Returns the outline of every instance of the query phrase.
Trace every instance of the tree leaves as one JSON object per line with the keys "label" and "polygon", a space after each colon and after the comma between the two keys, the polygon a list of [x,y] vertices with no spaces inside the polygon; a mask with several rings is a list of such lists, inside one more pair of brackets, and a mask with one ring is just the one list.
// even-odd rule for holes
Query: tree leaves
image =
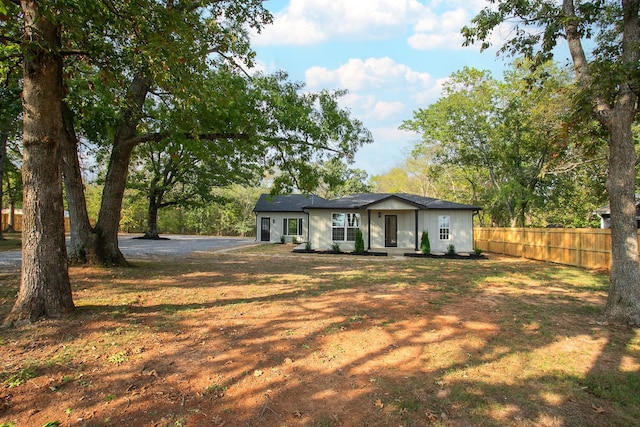
{"label": "tree leaves", "polygon": [[[512,69],[506,72],[502,81],[494,80],[488,72],[467,68],[453,74],[444,88],[442,99],[427,108],[416,111],[413,120],[404,121],[402,128],[422,133],[422,142],[415,147],[414,157],[434,164],[443,163],[449,169],[459,169],[467,182],[464,186],[472,186],[471,195],[477,197],[473,202],[482,205],[492,224],[507,226],[541,221],[531,216],[532,210],[551,202],[557,190],[568,185],[557,174],[570,172],[587,161],[580,136],[585,130],[576,122],[570,122],[572,86],[565,72],[551,64],[536,65],[528,61],[514,61]],[[582,222],[588,213],[581,212]]]}

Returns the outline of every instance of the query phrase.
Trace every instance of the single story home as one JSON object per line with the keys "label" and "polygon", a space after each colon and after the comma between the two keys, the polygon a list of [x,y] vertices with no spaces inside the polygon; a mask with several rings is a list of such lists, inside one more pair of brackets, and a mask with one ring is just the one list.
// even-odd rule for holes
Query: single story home
{"label": "single story home", "polygon": [[[600,217],[600,229],[607,229],[611,228],[611,217],[609,204],[605,206],[600,208],[594,211],[595,214]],[[636,209],[636,225],[640,230],[640,195],[636,195],[636,201],[635,205]]]}
{"label": "single story home", "polygon": [[454,245],[456,252],[473,252],[473,216],[482,208],[426,197],[402,193],[362,193],[329,200],[317,196],[289,195],[274,196],[262,195],[255,207],[257,240],[265,242],[280,242],[283,235],[287,241],[309,242],[314,250],[330,249],[334,244],[338,244],[341,250],[349,251],[354,249],[356,230],[362,230],[366,250],[383,250],[387,248],[399,248],[418,251],[423,230],[428,232],[432,252],[447,252],[449,245]]}

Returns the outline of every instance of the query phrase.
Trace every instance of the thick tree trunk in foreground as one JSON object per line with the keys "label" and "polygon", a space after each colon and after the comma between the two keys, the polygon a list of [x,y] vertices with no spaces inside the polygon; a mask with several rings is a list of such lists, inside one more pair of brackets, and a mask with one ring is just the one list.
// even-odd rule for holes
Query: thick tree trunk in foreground
{"label": "thick tree trunk in foreground", "polygon": [[[616,91],[612,103],[598,94],[593,95],[593,110],[596,117],[609,132],[609,167],[607,185],[610,203],[612,253],[610,275],[610,285],[605,313],[606,319],[612,322],[640,326],[640,276],[638,260],[638,232],[636,224],[635,195],[635,171],[636,157],[631,127],[637,113],[638,99],[635,91],[638,85],[637,77],[632,73],[622,74],[618,69]],[[635,70],[640,59],[640,23],[639,14],[640,0],[628,0],[622,2],[623,11],[621,64]],[[588,88],[593,84],[594,77],[590,74],[588,62],[583,49],[578,28],[579,19],[572,19],[565,24],[567,39],[578,81]],[[574,0],[563,0],[563,11],[567,17],[575,17]]]}
{"label": "thick tree trunk in foreground", "polygon": [[96,238],[90,223],[87,210],[84,187],[77,150],[78,144],[77,136],[75,131],[73,114],[65,103],[63,106],[64,132],[65,138],[61,143],[63,172],[64,181],[68,205],[70,225],[70,240],[68,250],[68,256],[70,264],[96,264],[101,263],[96,251]]}
{"label": "thick tree trunk in foreground", "polygon": [[[4,176],[4,166],[6,155],[6,144],[8,137],[7,132],[2,132],[0,135],[0,210],[3,205],[3,188],[2,184]],[[1,227],[0,228],[0,240],[4,240]]]}
{"label": "thick tree trunk in foreground", "polygon": [[23,224],[22,279],[17,301],[4,322],[5,326],[36,321],[42,317],[60,317],[71,313],[74,308],[68,274],[64,229],[64,216],[60,154],[59,147],[63,130],[61,106],[62,93],[62,60],[56,53],[60,47],[59,29],[40,14],[37,2],[30,0],[23,0],[21,4],[24,15],[26,39],[30,41],[24,56],[23,107]]}
{"label": "thick tree trunk in foreground", "polygon": [[635,171],[636,157],[634,143],[631,131],[631,124],[633,119],[632,108],[625,111],[618,111],[610,124],[610,139],[609,173],[607,181],[607,189],[609,194],[611,218],[612,258],[610,276],[610,288],[605,313],[606,319],[618,323],[627,323],[633,325],[640,326],[640,277],[638,261],[638,231],[636,221],[635,194]]}
{"label": "thick tree trunk in foreground", "polygon": [[65,187],[66,185],[70,215],[71,235],[69,252],[71,263],[99,264],[109,266],[126,266],[127,262],[118,247],[118,234],[123,196],[125,190],[130,158],[135,145],[131,140],[135,135],[143,104],[149,89],[149,82],[144,78],[136,76],[131,84],[129,93],[130,105],[123,113],[123,123],[116,133],[107,173],[99,215],[95,228],[91,227],[87,212],[83,183],[77,155],[77,138],[73,125],[73,118],[70,111],[65,111],[65,129],[67,137],[63,148]]}
{"label": "thick tree trunk in foreground", "polygon": [[[595,107],[596,115],[609,131],[610,139],[609,173],[607,181],[607,188],[610,200],[612,251],[612,258],[610,276],[610,288],[605,313],[607,319],[614,322],[640,326],[640,276],[638,260],[638,235],[635,204],[635,190],[636,156],[633,136],[631,128],[638,110],[638,100],[637,91],[639,82],[635,73],[627,73],[617,86],[613,107],[608,107],[603,101],[596,100]],[[622,2],[623,9],[622,36],[622,61],[623,65],[635,70],[640,59],[640,0],[628,0]]]}
{"label": "thick tree trunk in foreground", "polygon": [[127,178],[130,160],[135,144],[132,140],[136,133],[136,128],[140,118],[144,101],[150,88],[149,80],[137,74],[132,81],[129,91],[129,107],[124,111],[122,124],[116,133],[109,163],[98,221],[95,228],[97,236],[97,252],[106,265],[127,265],[126,260],[120,251],[118,245],[118,233],[121,214],[121,210]]}

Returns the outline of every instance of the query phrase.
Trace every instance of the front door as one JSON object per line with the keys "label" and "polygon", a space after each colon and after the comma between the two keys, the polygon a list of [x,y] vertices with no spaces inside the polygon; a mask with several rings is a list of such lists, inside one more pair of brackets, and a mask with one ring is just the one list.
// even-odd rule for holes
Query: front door
{"label": "front door", "polygon": [[261,221],[261,241],[265,242],[269,242],[270,240],[270,218],[262,218]]}
{"label": "front door", "polygon": [[397,215],[385,215],[385,247],[397,247]]}

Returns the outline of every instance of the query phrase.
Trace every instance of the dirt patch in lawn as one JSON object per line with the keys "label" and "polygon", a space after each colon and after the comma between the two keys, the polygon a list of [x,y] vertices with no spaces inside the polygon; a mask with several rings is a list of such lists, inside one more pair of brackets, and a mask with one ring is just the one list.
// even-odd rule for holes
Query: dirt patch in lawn
{"label": "dirt patch in lawn", "polygon": [[[589,426],[632,425],[640,416],[640,336],[637,330],[613,328],[597,322],[606,298],[606,276],[582,270],[510,258],[493,257],[481,262],[446,260],[292,254],[292,245],[265,245],[243,250],[205,254],[156,262],[133,260],[133,269],[71,268],[76,313],[71,319],[42,321],[30,326],[1,331],[2,361],[0,400],[0,426],[41,426],[57,420],[61,426],[445,426]],[[18,283],[17,276],[2,276],[0,314],[5,316],[13,303]]]}

